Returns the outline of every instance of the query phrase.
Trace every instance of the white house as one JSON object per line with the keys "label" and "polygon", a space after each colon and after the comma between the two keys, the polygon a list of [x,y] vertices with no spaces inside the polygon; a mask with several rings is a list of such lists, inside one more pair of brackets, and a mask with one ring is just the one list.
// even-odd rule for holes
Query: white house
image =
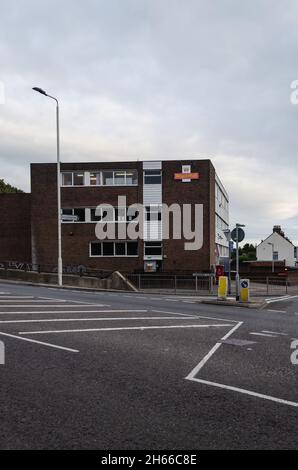
{"label": "white house", "polygon": [[289,239],[285,235],[280,226],[277,225],[273,227],[273,233],[259,244],[256,251],[257,261],[272,261],[272,259],[275,261],[285,261],[286,266],[292,267],[295,266],[296,261],[295,256],[295,247]]}

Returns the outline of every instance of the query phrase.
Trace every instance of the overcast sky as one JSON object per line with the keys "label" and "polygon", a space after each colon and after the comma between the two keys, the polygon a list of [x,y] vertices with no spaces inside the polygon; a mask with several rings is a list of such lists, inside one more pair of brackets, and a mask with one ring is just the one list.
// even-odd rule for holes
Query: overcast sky
{"label": "overcast sky", "polygon": [[291,239],[298,245],[298,106],[290,103],[291,82],[298,78],[298,2],[293,0],[251,0],[247,3],[236,0],[13,0],[1,0],[0,55],[0,92],[4,88],[5,102],[0,105],[0,177],[29,192],[29,162],[55,162],[55,102],[31,91],[32,86],[39,86],[61,99],[61,161],[87,161],[145,159],[211,158],[230,196],[231,226],[237,221],[246,224],[247,239],[256,242],[270,234],[273,224],[280,224]]}

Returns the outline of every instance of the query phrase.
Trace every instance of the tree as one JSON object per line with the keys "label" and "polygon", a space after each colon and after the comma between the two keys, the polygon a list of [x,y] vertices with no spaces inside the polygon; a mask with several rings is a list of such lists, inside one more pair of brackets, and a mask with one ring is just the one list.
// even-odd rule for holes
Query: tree
{"label": "tree", "polygon": [[[247,261],[252,261],[256,260],[256,246],[253,245],[253,244],[246,243],[243,247],[239,247],[239,260],[240,262]],[[236,256],[236,252],[233,252],[232,255],[232,260],[235,260]]]}
{"label": "tree", "polygon": [[11,184],[5,183],[4,179],[0,179],[0,193],[22,193],[24,192],[20,189],[10,185]]}

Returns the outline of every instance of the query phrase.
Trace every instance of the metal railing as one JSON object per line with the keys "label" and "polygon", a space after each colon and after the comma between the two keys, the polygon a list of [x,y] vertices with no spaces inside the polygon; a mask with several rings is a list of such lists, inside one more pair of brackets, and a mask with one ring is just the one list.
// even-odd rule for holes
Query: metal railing
{"label": "metal railing", "polygon": [[[16,261],[0,261],[0,269],[9,270],[19,270],[27,272],[49,273],[50,274],[57,273],[58,269],[56,264],[41,264],[24,262]],[[112,274],[113,270],[107,270],[90,268],[83,265],[68,264],[63,266],[63,274],[93,277],[102,278],[108,277]]]}

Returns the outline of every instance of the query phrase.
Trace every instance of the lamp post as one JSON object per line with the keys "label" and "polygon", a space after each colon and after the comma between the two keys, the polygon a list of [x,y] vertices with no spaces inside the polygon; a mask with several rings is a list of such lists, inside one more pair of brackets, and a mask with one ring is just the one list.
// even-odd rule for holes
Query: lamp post
{"label": "lamp post", "polygon": [[274,273],[274,243],[270,242],[266,243],[269,245],[271,245],[272,249],[272,273]]}
{"label": "lamp post", "polygon": [[60,170],[60,140],[59,117],[59,104],[58,99],[52,96],[47,94],[44,90],[38,87],[34,87],[33,90],[39,93],[52,99],[56,102],[56,124],[57,146],[57,198],[58,220],[58,285],[62,286],[63,282],[62,277],[62,251],[61,228],[61,193]]}

